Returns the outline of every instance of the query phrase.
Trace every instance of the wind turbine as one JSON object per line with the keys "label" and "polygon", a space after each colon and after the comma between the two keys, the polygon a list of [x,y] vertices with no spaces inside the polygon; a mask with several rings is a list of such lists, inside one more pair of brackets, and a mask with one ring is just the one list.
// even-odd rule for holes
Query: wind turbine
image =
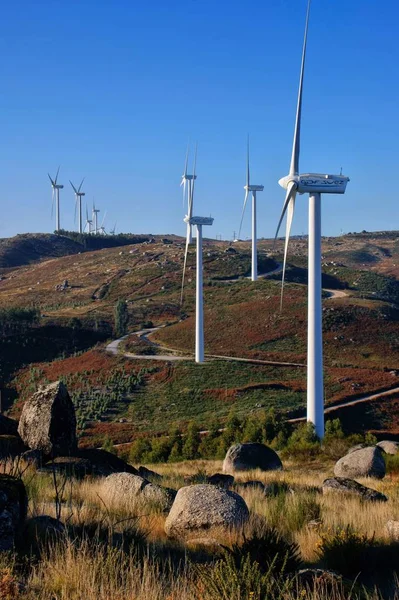
{"label": "wind turbine", "polygon": [[327,193],[344,194],[349,178],[342,175],[317,174],[313,173],[299,174],[300,137],[303,85],[309,20],[311,0],[308,0],[299,85],[295,125],[290,170],[288,175],[279,180],[279,184],[287,191],[276,233],[276,239],[285,213],[287,215],[281,295],[283,293],[288,245],[294,213],[296,194],[309,193],[308,269],[308,337],[307,360],[307,420],[313,423],[318,437],[323,439],[324,433],[324,393],[323,370],[321,281],[321,193]]}
{"label": "wind turbine", "polygon": [[59,193],[60,189],[63,189],[63,185],[57,183],[60,168],[59,166],[54,181],[48,173],[52,188],[52,207],[54,204],[54,199],[55,197],[56,211],[56,227],[55,229],[57,232],[61,230],[60,223],[60,197]]}
{"label": "wind turbine", "polygon": [[80,235],[83,231],[82,224],[82,197],[85,196],[85,193],[80,191],[82,187],[84,181],[84,177],[81,182],[79,187],[76,190],[76,188],[70,180],[70,182],[75,194],[76,203],[75,208],[75,221],[76,219],[76,208],[78,209],[79,225],[79,231]]}
{"label": "wind turbine", "polygon": [[115,222],[113,229],[110,230],[110,235],[115,235],[116,230],[117,222]]}
{"label": "wind turbine", "polygon": [[[203,287],[202,238],[202,226],[212,226],[214,219],[211,217],[190,217],[187,215],[183,221],[197,228],[196,243],[196,320],[195,343],[195,360],[198,364],[204,362],[204,330],[203,307]],[[189,237],[187,234],[183,271],[181,297],[181,303],[183,303],[184,282],[189,244]]]}
{"label": "wind turbine", "polygon": [[186,202],[186,196],[187,198],[187,213],[188,221],[184,221],[187,223],[187,233],[188,243],[191,244],[192,242],[192,224],[190,223],[193,213],[193,209],[194,189],[195,181],[197,177],[195,173],[196,168],[197,148],[196,144],[194,158],[193,174],[188,174],[187,169],[188,169],[189,147],[187,148],[185,165],[184,172],[182,176],[181,186],[183,186],[183,208]]}
{"label": "wind turbine", "polygon": [[87,231],[90,235],[92,232],[92,223],[93,223],[92,219],[89,219],[89,215],[88,210],[86,205],[86,216],[85,231],[87,227]]}
{"label": "wind turbine", "polygon": [[92,217],[94,225],[94,232],[96,236],[98,233],[98,213],[100,213],[100,209],[96,209],[94,202],[93,201]]}
{"label": "wind turbine", "polygon": [[99,233],[103,235],[107,235],[106,234],[105,226],[104,225],[107,214],[107,211],[105,211],[100,228],[99,229]]}
{"label": "wind turbine", "polygon": [[264,185],[250,185],[250,172],[249,149],[249,137],[248,135],[247,146],[247,163],[246,184],[244,187],[245,191],[245,195],[241,219],[239,230],[238,239],[240,239],[241,230],[246,206],[248,198],[250,192],[252,192],[252,260],[251,277],[252,281],[256,281],[258,277],[257,258],[257,222],[256,199],[256,193],[264,190]]}

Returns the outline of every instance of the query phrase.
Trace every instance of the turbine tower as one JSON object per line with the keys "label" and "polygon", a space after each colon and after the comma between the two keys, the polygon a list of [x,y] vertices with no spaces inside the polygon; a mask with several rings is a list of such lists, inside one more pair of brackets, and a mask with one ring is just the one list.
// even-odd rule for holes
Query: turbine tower
{"label": "turbine tower", "polygon": [[186,233],[190,245],[192,242],[192,224],[190,223],[193,213],[194,185],[197,177],[195,173],[196,169],[197,146],[196,144],[194,158],[193,174],[191,175],[187,173],[188,165],[189,151],[189,147],[187,148],[185,165],[184,172],[182,176],[181,186],[183,186],[183,207],[185,206],[187,197],[187,213],[186,218],[188,218],[187,222],[187,235]]}
{"label": "turbine tower", "polygon": [[252,258],[251,277],[252,281],[256,281],[258,277],[257,244],[257,220],[256,197],[256,193],[265,190],[263,185],[250,185],[250,172],[249,149],[249,137],[248,135],[247,146],[247,163],[246,184],[244,187],[245,191],[245,195],[241,219],[239,230],[238,239],[240,239],[241,230],[246,206],[248,198],[250,192],[252,192]]}
{"label": "turbine tower", "polygon": [[283,293],[288,245],[294,213],[296,195],[308,193],[309,197],[308,267],[308,337],[307,360],[307,420],[313,423],[318,437],[323,439],[324,433],[324,393],[323,370],[321,278],[321,193],[344,194],[349,178],[342,175],[336,175],[313,173],[299,174],[300,137],[303,87],[307,41],[311,0],[308,0],[302,56],[294,134],[291,161],[289,174],[280,180],[279,184],[287,191],[276,233],[276,239],[283,219],[287,212],[281,297]]}
{"label": "turbine tower", "polygon": [[82,220],[82,197],[85,196],[85,193],[80,191],[82,187],[84,180],[84,178],[83,178],[78,188],[75,187],[71,181],[70,182],[75,194],[76,203],[75,206],[75,222],[76,220],[76,210],[78,211],[78,215],[79,231],[80,235],[83,231]]}
{"label": "turbine tower", "polygon": [[52,208],[54,205],[54,199],[55,197],[56,213],[56,225],[55,229],[58,233],[61,229],[60,224],[60,196],[59,192],[64,186],[57,183],[60,167],[58,167],[57,173],[54,181],[48,173],[52,188]]}
{"label": "turbine tower", "polygon": [[[202,227],[213,224],[214,219],[210,217],[191,217],[186,216],[184,222],[188,223],[192,226],[196,226],[197,230],[196,241],[196,320],[195,343],[195,361],[198,363],[204,363],[204,329],[203,306],[203,275],[202,252]],[[184,284],[189,244],[189,238],[187,235],[186,243],[183,272],[181,298],[181,304],[183,301]]]}

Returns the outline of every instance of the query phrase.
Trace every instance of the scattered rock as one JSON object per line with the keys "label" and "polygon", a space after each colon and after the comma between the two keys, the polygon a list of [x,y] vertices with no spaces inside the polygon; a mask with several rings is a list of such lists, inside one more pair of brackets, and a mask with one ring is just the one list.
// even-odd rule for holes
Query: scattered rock
{"label": "scattered rock", "polygon": [[238,484],[237,487],[240,489],[256,489],[264,493],[265,493],[266,487],[264,483],[260,481],[256,480],[244,482]]}
{"label": "scattered rock", "polygon": [[133,501],[137,501],[141,503],[153,503],[159,506],[164,510],[169,510],[177,493],[173,490],[156,485],[141,477],[130,473],[115,473],[110,475],[104,480],[102,488],[108,499],[114,502],[119,502],[128,504]]}
{"label": "scattered rock", "polygon": [[65,531],[65,527],[62,522],[48,515],[42,515],[28,519],[25,523],[20,535],[20,544],[24,551],[29,553],[33,553],[38,556],[45,547],[51,546],[62,537]]}
{"label": "scattered rock", "polygon": [[159,474],[141,465],[138,469],[138,474],[145,479],[149,480],[151,482],[161,482],[163,478],[162,475]]}
{"label": "scattered rock", "polygon": [[74,407],[65,385],[58,381],[40,389],[24,405],[18,428],[19,433],[24,443],[31,449],[40,450],[47,455],[72,455],[76,450],[77,445],[76,434],[76,420]]}
{"label": "scattered rock", "polygon": [[386,529],[389,536],[394,540],[399,540],[399,521],[395,520],[389,520],[386,524]]}
{"label": "scattered rock", "polygon": [[358,450],[366,448],[371,446],[364,443],[360,443],[351,447],[347,450],[347,454],[349,454]]}
{"label": "scattered rock", "polygon": [[399,442],[388,440],[384,440],[377,443],[377,446],[383,450],[386,454],[394,455],[398,453],[399,447]]}
{"label": "scattered rock", "polygon": [[334,468],[334,473],[336,477],[346,477],[350,478],[365,477],[372,477],[382,479],[386,474],[385,463],[381,449],[377,447],[366,447],[354,451],[340,459],[336,464]]}
{"label": "scattered rock", "polygon": [[384,502],[388,500],[386,496],[380,492],[362,485],[352,479],[340,477],[333,478],[329,478],[324,481],[322,486],[323,494],[334,492],[355,495],[366,501],[382,501]]}
{"label": "scattered rock", "polygon": [[62,474],[68,477],[74,477],[78,479],[82,479],[87,475],[92,475],[92,466],[90,460],[77,457],[56,457],[55,459],[38,468],[38,473],[57,473]]}
{"label": "scattered rock", "polygon": [[212,475],[207,478],[207,483],[211,485],[215,485],[223,488],[228,489],[234,484],[234,476],[225,474],[217,473]]}
{"label": "scattered rock", "polygon": [[19,435],[0,435],[0,458],[3,459],[16,456],[21,454],[26,448],[23,443]]}
{"label": "scattered rock", "polygon": [[308,569],[303,569],[297,572],[296,579],[298,586],[316,592],[320,589],[321,590],[331,592],[336,589],[337,584],[342,583],[342,576],[332,571],[315,568],[306,568]]}
{"label": "scattered rock", "polygon": [[276,452],[267,446],[259,443],[245,443],[231,446],[227,452],[223,465],[223,472],[231,473],[239,471],[244,471],[258,469],[263,471],[278,470],[282,470],[282,463]]}
{"label": "scattered rock", "polygon": [[256,480],[239,483],[237,487],[243,489],[257,489],[261,491],[265,496],[270,497],[275,497],[281,494],[289,493],[294,494],[294,490],[287,484],[284,482],[272,482],[265,484],[263,482]]}
{"label": "scattered rock", "polygon": [[23,452],[21,455],[21,459],[22,459],[27,463],[32,466],[38,469],[43,466],[44,462],[45,462],[44,457],[44,456],[41,450],[30,450]]}
{"label": "scattered rock", "polygon": [[0,414],[0,435],[11,435],[15,436],[18,435],[18,421],[17,421],[6,416],[2,414]]}
{"label": "scattered rock", "polygon": [[209,540],[211,530],[227,529],[240,526],[248,520],[249,512],[244,499],[234,492],[223,489],[217,486],[206,484],[201,484],[180,488],[165,523],[165,531],[168,536],[185,540],[194,539],[199,540],[204,537]]}
{"label": "scattered rock", "polygon": [[4,551],[8,551],[13,549],[18,531],[20,527],[26,518],[28,502],[25,487],[21,480],[8,475],[0,475],[0,550]]}
{"label": "scattered rock", "polygon": [[45,465],[38,469],[38,473],[52,473],[54,469],[58,473],[62,473],[69,477],[73,477],[80,479],[88,475],[93,476],[105,477],[115,473],[121,473],[126,472],[134,474],[138,473],[136,469],[110,452],[100,449],[83,449],[77,451],[75,456],[65,456],[56,457],[53,461],[48,461]]}

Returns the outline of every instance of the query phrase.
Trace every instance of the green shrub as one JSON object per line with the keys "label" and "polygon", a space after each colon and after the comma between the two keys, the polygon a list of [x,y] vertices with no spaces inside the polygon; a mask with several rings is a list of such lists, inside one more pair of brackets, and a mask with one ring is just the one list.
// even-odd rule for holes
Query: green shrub
{"label": "green shrub", "polygon": [[321,451],[320,443],[315,432],[314,425],[311,423],[303,423],[294,431],[288,440],[286,447],[283,449],[282,454],[283,457],[301,461],[309,459],[318,456]]}
{"label": "green shrub", "polygon": [[372,563],[371,558],[372,554],[371,549],[376,546],[374,536],[370,537],[356,533],[351,526],[344,527],[322,533],[318,548],[318,552],[320,560],[325,567],[348,577],[354,577],[363,571],[369,569]]}

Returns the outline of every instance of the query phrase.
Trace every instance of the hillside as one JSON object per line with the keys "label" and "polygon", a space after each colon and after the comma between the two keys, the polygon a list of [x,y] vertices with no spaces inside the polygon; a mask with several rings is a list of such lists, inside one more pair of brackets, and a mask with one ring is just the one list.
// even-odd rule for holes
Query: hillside
{"label": "hillside", "polygon": [[[89,340],[85,349],[80,336],[80,358],[65,358],[61,352],[55,362],[36,357],[33,350],[29,366],[19,371],[9,384],[10,398],[20,397],[13,409],[16,414],[20,404],[38,384],[62,377],[67,382],[78,408],[83,444],[99,443],[108,435],[116,442],[130,441],[136,435],[166,433],[172,426],[184,429],[193,418],[205,429],[215,415],[222,424],[233,410],[242,415],[273,407],[286,413],[288,417],[301,416],[305,405],[306,371],[303,366],[306,361],[306,262],[307,238],[294,238],[291,245],[283,312],[279,311],[281,273],[276,272],[282,260],[282,239],[273,254],[273,240],[260,241],[260,272],[271,274],[254,284],[246,278],[250,269],[250,242],[228,243],[206,239],[204,247],[206,350],[208,354],[267,361],[271,364],[239,363],[212,359],[201,367],[188,360],[176,362],[149,361],[108,356],[102,345],[91,351]],[[127,302],[130,332],[138,331],[144,326],[164,326],[145,338],[131,337],[125,350],[146,356],[162,352],[154,344],[192,356],[194,337],[195,249],[190,247],[184,304],[180,306],[180,292],[184,247],[183,239],[169,237],[168,241],[158,237],[152,241],[55,258],[8,270],[0,283],[0,309],[36,307],[41,314],[39,327],[52,325],[75,337],[77,330],[102,332],[101,336],[111,338],[115,303],[121,298]],[[324,330],[326,379],[326,402],[331,405],[399,386],[399,232],[354,234],[323,239]],[[370,405],[374,418],[367,417],[368,428],[397,434],[398,396],[384,399],[384,416]]]}
{"label": "hillside", "polygon": [[54,258],[71,254],[75,254],[83,250],[82,245],[64,236],[49,234],[31,234],[20,234],[12,238],[6,238],[0,239],[0,268],[10,268],[28,264],[43,259]]}

